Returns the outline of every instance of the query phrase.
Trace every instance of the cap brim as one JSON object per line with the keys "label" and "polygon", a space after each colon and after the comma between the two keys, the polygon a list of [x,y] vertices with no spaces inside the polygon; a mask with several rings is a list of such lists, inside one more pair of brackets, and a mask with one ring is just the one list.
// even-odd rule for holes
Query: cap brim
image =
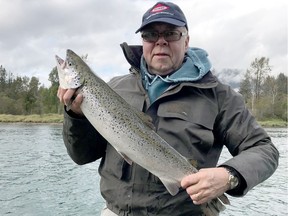
{"label": "cap brim", "polygon": [[137,33],[147,26],[148,25],[152,23],[159,22],[161,22],[171,24],[179,27],[183,27],[186,26],[186,23],[182,21],[174,19],[168,18],[157,18],[159,19],[155,19],[144,23],[142,23],[141,27],[134,33]]}

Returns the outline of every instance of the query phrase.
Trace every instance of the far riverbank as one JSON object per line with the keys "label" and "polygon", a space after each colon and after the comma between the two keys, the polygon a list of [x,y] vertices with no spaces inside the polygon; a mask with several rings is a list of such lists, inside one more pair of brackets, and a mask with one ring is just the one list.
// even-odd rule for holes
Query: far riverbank
{"label": "far riverbank", "polygon": [[[0,114],[0,122],[5,123],[63,123],[63,114],[52,114],[34,115],[36,114],[30,115],[16,115]],[[277,119],[271,119],[263,121],[258,121],[260,125],[267,128],[274,127],[279,127],[283,128],[288,126],[287,121],[285,121]]]}
{"label": "far riverbank", "polygon": [[51,114],[35,115],[37,114],[29,115],[16,115],[4,114],[0,114],[0,122],[5,123],[63,123],[63,114]]}

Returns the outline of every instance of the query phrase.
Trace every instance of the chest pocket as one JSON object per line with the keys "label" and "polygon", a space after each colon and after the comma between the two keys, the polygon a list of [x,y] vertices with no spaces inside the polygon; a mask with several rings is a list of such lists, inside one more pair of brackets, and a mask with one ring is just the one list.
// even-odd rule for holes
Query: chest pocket
{"label": "chest pocket", "polygon": [[184,156],[190,159],[195,159],[201,163],[201,160],[204,164],[205,157],[211,148],[213,144],[214,140],[213,131],[213,127],[217,114],[217,107],[213,104],[206,104],[207,100],[199,101],[195,101],[191,100],[187,101],[170,101],[162,103],[158,108],[157,114],[158,118],[157,123],[157,132],[172,146]]}

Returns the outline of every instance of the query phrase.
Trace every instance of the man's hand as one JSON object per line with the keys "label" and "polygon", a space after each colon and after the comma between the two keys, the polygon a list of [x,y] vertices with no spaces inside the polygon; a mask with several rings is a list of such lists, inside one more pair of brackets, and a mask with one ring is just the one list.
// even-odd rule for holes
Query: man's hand
{"label": "man's hand", "polygon": [[228,182],[229,176],[228,171],[224,168],[221,167],[217,168],[208,168],[199,170],[199,172],[185,177],[182,179],[181,184],[182,188],[186,189],[187,192],[193,201],[194,204],[199,205],[207,202],[225,193],[229,188]]}
{"label": "man's hand", "polygon": [[59,98],[60,102],[69,107],[73,113],[77,114],[78,115],[83,116],[82,110],[81,110],[80,106],[83,100],[83,95],[79,94],[76,94],[76,89],[63,89],[60,87],[58,88],[57,97]]}

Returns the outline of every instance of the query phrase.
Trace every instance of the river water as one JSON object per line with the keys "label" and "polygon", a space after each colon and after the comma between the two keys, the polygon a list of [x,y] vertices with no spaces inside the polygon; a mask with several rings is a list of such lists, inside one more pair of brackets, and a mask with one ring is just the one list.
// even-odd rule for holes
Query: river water
{"label": "river water", "polygon": [[[90,216],[99,215],[104,203],[99,191],[99,177],[97,172],[98,162],[93,163],[82,166],[76,165],[68,156],[62,140],[62,125],[38,124],[0,124],[0,216],[7,216]],[[231,204],[222,215],[227,216],[256,216],[287,215],[288,209],[288,182],[287,147],[288,143],[287,128],[266,129],[271,136],[281,155],[279,167],[273,176],[263,183],[259,185],[252,190],[243,198],[236,198],[230,197]],[[226,160],[229,156],[226,150],[222,154],[221,161]]]}

